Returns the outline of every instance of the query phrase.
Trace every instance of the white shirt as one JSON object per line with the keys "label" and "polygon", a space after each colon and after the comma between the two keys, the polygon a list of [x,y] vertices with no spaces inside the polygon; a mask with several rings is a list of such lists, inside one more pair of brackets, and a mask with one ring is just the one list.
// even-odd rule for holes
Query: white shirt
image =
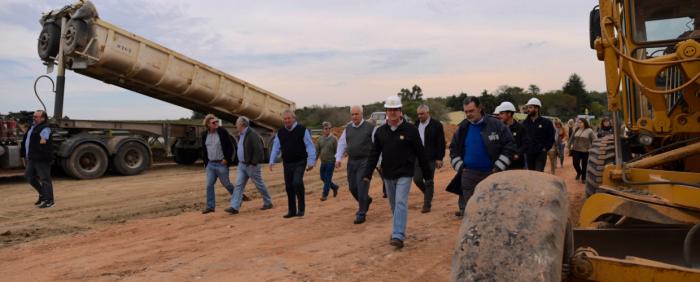
{"label": "white shirt", "polygon": [[427,119],[426,119],[425,123],[421,122],[419,122],[418,128],[420,137],[423,145],[425,145],[425,130],[431,119],[430,117]]}

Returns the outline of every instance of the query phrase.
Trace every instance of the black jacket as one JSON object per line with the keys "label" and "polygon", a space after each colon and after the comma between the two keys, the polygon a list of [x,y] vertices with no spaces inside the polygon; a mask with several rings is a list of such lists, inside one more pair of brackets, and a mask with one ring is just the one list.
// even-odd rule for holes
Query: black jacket
{"label": "black jacket", "polygon": [[[446,149],[443,125],[439,121],[431,118],[429,122],[425,129],[424,136],[424,149],[426,157],[430,161],[443,160],[445,153],[445,149]],[[415,123],[415,127],[418,128],[420,122],[419,120]]]}
{"label": "black jacket", "polygon": [[530,137],[528,137],[526,128],[518,122],[514,120],[513,123],[509,127],[510,131],[513,136],[516,146],[515,152],[518,156],[517,160],[513,159],[509,168],[516,169],[525,167],[524,155],[527,150],[528,141],[526,139]]}
{"label": "black jacket", "polygon": [[[489,116],[484,116],[484,120],[485,126],[483,126],[480,133],[490,159],[494,164],[494,168],[500,170],[505,170],[511,163],[512,157],[516,150],[516,145],[509,129],[501,121]],[[450,152],[451,164],[454,169],[458,171],[463,167],[464,146],[464,142],[468,132],[470,122],[465,119],[460,123],[456,132],[453,136],[450,146]]]}
{"label": "black jacket", "polygon": [[[46,122],[36,125],[32,131],[31,136],[27,136],[30,134],[24,134],[23,139],[20,145],[20,156],[28,160],[35,161],[42,161],[49,162],[53,161],[54,157],[52,143],[52,133],[46,143],[47,144],[40,144],[41,137],[40,133],[44,128],[48,127],[48,123]],[[30,143],[29,148],[29,154],[30,155],[26,156],[26,151],[25,144],[28,137]]]}
{"label": "black jacket", "polygon": [[[228,166],[234,165],[234,160],[233,158],[235,150],[233,143],[228,131],[222,127],[218,127],[217,132],[219,136],[223,154]],[[202,147],[203,155],[202,157],[204,161],[205,166],[209,163],[206,145],[206,141],[208,130],[203,132],[201,137],[202,141]]]}
{"label": "black jacket", "polygon": [[381,168],[383,177],[387,179],[397,179],[401,177],[413,177],[415,168],[415,162],[418,161],[419,165],[423,172],[423,176],[430,176],[428,163],[420,137],[417,128],[404,120],[395,131],[392,131],[388,123],[383,125],[376,130],[372,149],[368,160],[368,164],[364,173],[364,177],[371,178],[381,153],[382,159]]}
{"label": "black jacket", "polygon": [[555,130],[552,122],[548,119],[540,116],[534,122],[528,116],[523,122],[524,125],[528,134],[527,142],[527,147],[526,154],[536,154],[550,150],[555,142]]}
{"label": "black jacket", "polygon": [[248,128],[244,139],[243,150],[244,156],[244,160],[238,160],[239,164],[241,162],[250,165],[256,165],[264,162],[264,152],[262,140],[260,136],[256,131],[249,127]]}

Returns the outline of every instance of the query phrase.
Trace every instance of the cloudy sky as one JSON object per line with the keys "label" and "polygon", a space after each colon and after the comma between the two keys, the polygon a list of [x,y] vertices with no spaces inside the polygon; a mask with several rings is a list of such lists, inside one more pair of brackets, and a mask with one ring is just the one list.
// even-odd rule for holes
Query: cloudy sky
{"label": "cloudy sky", "polygon": [[[479,1],[473,0],[397,1],[334,1],[328,0],[262,1],[94,0],[102,19],[296,102],[298,107],[313,105],[345,105],[379,101],[417,83],[428,97],[446,96],[463,92],[478,94],[484,89],[492,91],[505,84],[526,88],[530,84],[537,84],[543,91],[560,89],[571,73],[579,73],[590,90],[604,91],[603,66],[588,47],[588,14],[597,0],[542,0],[532,1],[510,0]],[[37,55],[36,42],[41,27],[38,23],[41,13],[73,2],[56,0],[0,0],[0,28],[3,38],[0,47],[0,113],[40,108],[33,92],[34,78],[46,72]],[[192,113],[187,110],[68,71],[64,114],[72,118],[91,119],[157,119],[186,117]],[[45,80],[38,85],[51,114],[54,104],[48,84]]]}

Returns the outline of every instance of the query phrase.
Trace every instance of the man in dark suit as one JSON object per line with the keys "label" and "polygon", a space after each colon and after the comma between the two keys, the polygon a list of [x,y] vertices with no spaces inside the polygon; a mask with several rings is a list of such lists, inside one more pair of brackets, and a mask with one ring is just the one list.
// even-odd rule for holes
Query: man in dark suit
{"label": "man in dark suit", "polygon": [[417,113],[418,119],[415,125],[418,129],[430,170],[429,169],[430,176],[423,175],[422,171],[416,162],[415,172],[413,180],[416,185],[424,194],[424,201],[421,213],[430,213],[432,200],[434,192],[434,184],[433,180],[435,169],[439,169],[442,167],[446,144],[444,134],[444,130],[440,121],[431,118],[428,105],[422,104],[417,109]]}
{"label": "man in dark suit", "polygon": [[202,141],[203,159],[205,164],[207,177],[206,196],[206,208],[201,212],[204,214],[210,213],[215,211],[215,195],[214,186],[218,178],[223,185],[231,195],[235,187],[231,184],[229,177],[229,166],[233,164],[233,155],[234,149],[232,140],[227,130],[219,126],[219,121],[217,117],[212,114],[208,114],[203,121],[208,130],[202,133]]}

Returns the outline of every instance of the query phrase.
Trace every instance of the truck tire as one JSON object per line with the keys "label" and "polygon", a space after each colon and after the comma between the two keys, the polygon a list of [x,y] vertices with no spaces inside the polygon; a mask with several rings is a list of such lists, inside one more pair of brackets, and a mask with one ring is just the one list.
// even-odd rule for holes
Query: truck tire
{"label": "truck tire", "polygon": [[474,194],[468,202],[452,262],[451,281],[560,281],[562,276],[562,267],[567,238],[568,198],[564,182],[555,176],[543,173],[523,170],[515,170],[493,174],[478,184]]}
{"label": "truck tire", "polygon": [[200,155],[200,151],[197,149],[192,149],[176,148],[173,150],[174,154],[174,160],[177,164],[184,165],[190,165],[194,163],[199,159]]}
{"label": "truck tire", "polygon": [[123,175],[133,175],[141,173],[151,165],[151,157],[147,149],[144,145],[136,142],[127,142],[120,147],[112,160],[112,165],[115,171]]}
{"label": "truck tire", "polygon": [[104,174],[108,167],[108,158],[106,152],[101,146],[93,143],[84,143],[75,148],[65,162],[66,173],[75,178],[80,179],[92,179],[100,177]]}
{"label": "truck tire", "polygon": [[70,54],[77,50],[80,50],[85,47],[88,41],[89,37],[89,31],[87,23],[85,21],[77,19],[72,19],[67,22],[64,38],[64,43],[63,47],[64,51],[64,54]]}
{"label": "truck tire", "polygon": [[58,54],[60,43],[60,29],[55,23],[49,23],[44,25],[39,35],[37,48],[39,57],[43,60],[48,60],[52,57],[54,57]]}
{"label": "truck tire", "polygon": [[608,135],[601,138],[596,139],[589,150],[589,156],[587,165],[585,189],[585,193],[586,199],[596,192],[602,182],[603,176],[603,171],[606,165],[614,163],[615,155],[614,136]]}

